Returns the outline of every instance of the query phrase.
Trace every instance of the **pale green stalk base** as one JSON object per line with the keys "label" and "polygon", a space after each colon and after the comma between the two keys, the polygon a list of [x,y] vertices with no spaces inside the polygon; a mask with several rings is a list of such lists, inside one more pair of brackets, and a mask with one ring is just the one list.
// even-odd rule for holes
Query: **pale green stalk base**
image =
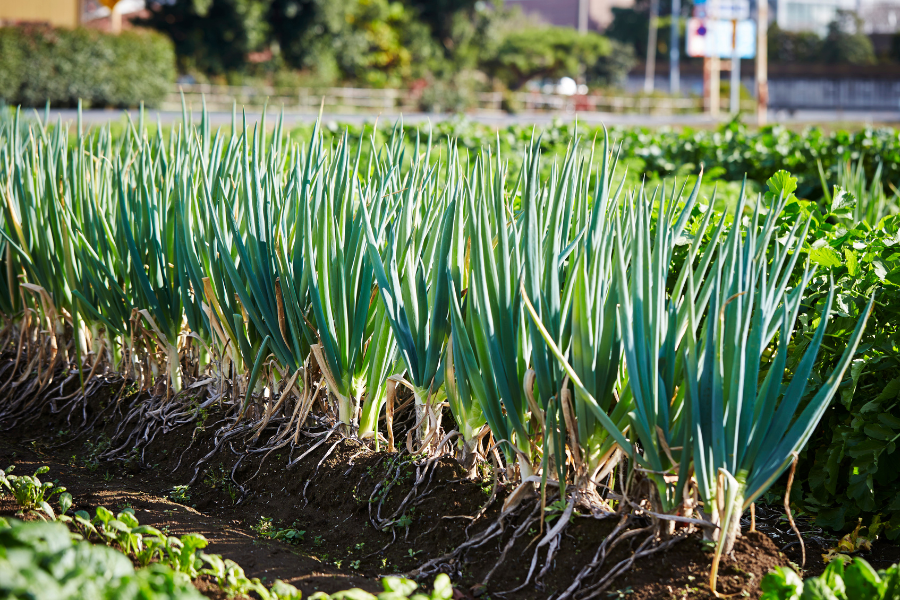
{"label": "pale green stalk base", "polygon": [[740,481],[723,468],[720,468],[717,489],[717,498],[724,496],[724,513],[721,524],[721,528],[716,531],[719,537],[710,573],[710,588],[714,595],[719,596],[716,589],[718,569],[722,554],[728,554],[732,552],[735,540],[740,534],[740,518],[743,510],[745,485],[741,476]]}
{"label": "pale green stalk base", "polygon": [[418,442],[424,441],[427,437],[429,430],[429,418],[427,414],[426,397],[427,399],[427,390],[423,390],[419,388],[414,388],[414,400],[416,420],[418,424],[417,433]]}
{"label": "pale green stalk base", "polygon": [[477,456],[476,451],[477,444],[479,443],[479,437],[471,435],[471,431],[469,437],[465,437],[461,440],[460,447],[461,454],[460,459],[460,464],[467,470],[467,476],[471,479],[475,477],[477,473],[475,469]]}
{"label": "pale green stalk base", "polygon": [[522,453],[517,451],[518,462],[520,474],[521,479],[524,480],[534,475],[534,470],[529,458]]}
{"label": "pale green stalk base", "polygon": [[[435,406],[441,404],[446,397],[442,390],[432,393],[429,398],[428,390],[411,386],[413,390],[416,418],[419,425],[417,432],[417,440],[421,443],[428,439],[431,434],[437,435],[436,431],[432,432],[432,418],[439,414],[434,409]],[[437,439],[431,439],[428,443],[438,443]],[[425,403],[430,403],[430,407]]]}
{"label": "pale green stalk base", "polygon": [[175,394],[179,393],[182,389],[182,378],[180,360],[178,351],[176,347],[169,345],[167,348],[167,356],[168,370],[170,381],[171,391]]}
{"label": "pale green stalk base", "polygon": [[333,390],[330,391],[335,397],[337,401],[338,411],[338,417],[340,422],[345,425],[350,425],[351,421],[355,417],[352,404],[353,404],[350,397],[339,393]]}
{"label": "pale green stalk base", "polygon": [[377,436],[377,428],[378,420],[381,410],[385,403],[386,397],[386,389],[382,386],[377,392],[366,397],[360,413],[359,428],[359,437],[363,439],[368,437]]}
{"label": "pale green stalk base", "polygon": [[62,360],[63,364],[68,364],[69,360],[68,352],[66,343],[62,341],[65,339],[65,323],[63,318],[59,317],[57,321],[55,329],[56,333],[58,360]]}
{"label": "pale green stalk base", "polygon": [[[343,425],[348,426],[354,425],[358,419],[359,409],[359,403],[356,399],[361,397],[365,392],[365,381],[358,378],[354,378],[350,385],[350,395],[345,395],[333,390],[331,392],[337,400],[338,406],[338,416],[339,420]],[[377,421],[377,413],[375,417]]]}

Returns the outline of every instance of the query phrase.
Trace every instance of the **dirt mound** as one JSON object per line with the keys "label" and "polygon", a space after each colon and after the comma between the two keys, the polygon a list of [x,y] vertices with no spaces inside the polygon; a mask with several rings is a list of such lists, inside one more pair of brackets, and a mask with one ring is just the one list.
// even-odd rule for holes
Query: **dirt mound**
{"label": "dirt mound", "polygon": [[[249,575],[269,582],[283,578],[307,594],[358,587],[377,592],[379,576],[409,572],[432,559],[446,555],[496,522],[504,499],[511,490],[500,485],[495,491],[491,479],[473,482],[453,459],[439,459],[426,464],[404,454],[378,452],[320,426],[304,431],[296,445],[261,452],[274,430],[272,426],[255,439],[249,433],[224,441],[219,427],[225,415],[216,410],[198,412],[195,419],[179,424],[161,424],[132,438],[133,447],[120,448],[119,460],[100,460],[129,406],[141,401],[139,396],[113,401],[122,383],[110,382],[81,407],[21,422],[0,437],[0,465],[17,464],[21,473],[45,463],[51,467],[49,477],[70,488],[76,508],[91,511],[100,504],[116,510],[131,505],[140,521],[179,534],[198,531],[211,540],[209,550],[237,561]],[[521,587],[530,570],[542,526],[533,500],[508,519],[500,535],[438,565],[422,582],[426,586],[438,569],[449,572],[460,597],[490,596]],[[689,536],[666,551],[635,562],[603,592],[633,599],[705,597],[712,555],[696,536]],[[617,518],[597,519],[584,515],[572,518],[549,570],[507,598],[546,599],[566,590],[617,524]],[[749,534],[739,540],[733,558],[725,558],[720,573],[720,592],[743,592],[757,598],[760,579],[771,567],[789,562],[765,534]],[[612,549],[604,568],[626,560],[648,536],[635,535]],[[535,574],[542,570],[546,547],[537,556]],[[0,514],[9,514],[15,508],[4,500]],[[638,529],[649,524],[637,518],[630,527]],[[288,542],[270,539],[275,533]],[[505,549],[504,562],[494,569]],[[585,581],[596,581],[603,571]],[[487,588],[481,585],[490,574]]]}

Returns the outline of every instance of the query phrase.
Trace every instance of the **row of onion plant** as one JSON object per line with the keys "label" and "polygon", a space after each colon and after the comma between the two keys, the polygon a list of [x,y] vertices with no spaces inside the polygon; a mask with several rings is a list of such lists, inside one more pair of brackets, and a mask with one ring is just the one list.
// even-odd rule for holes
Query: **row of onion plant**
{"label": "row of onion plant", "polygon": [[[407,389],[416,412],[406,445],[413,454],[452,448],[469,467],[498,449],[507,476],[525,491],[554,487],[561,498],[602,515],[615,510],[644,510],[656,520],[659,539],[671,536],[678,520],[700,526],[727,553],[739,532],[739,515],[783,473],[822,417],[859,342],[869,311],[862,312],[841,360],[809,399],[806,390],[832,305],[830,295],[797,369],[788,374],[786,356],[814,269],[802,264],[807,223],[786,213],[790,190],[773,189],[766,198],[730,197],[731,210],[715,211],[720,202],[702,195],[700,173],[691,186],[670,182],[631,184],[610,143],[586,144],[576,136],[559,162],[543,163],[538,138],[512,160],[490,147],[473,156],[461,154],[454,141],[407,135],[398,123],[383,144],[341,136],[328,143],[318,125],[304,146],[287,136],[280,119],[271,132],[233,117],[231,127],[212,132],[205,110],[196,124],[186,109],[183,122],[167,131],[131,122],[118,137],[107,127],[92,131],[7,115],[0,119],[0,194],[3,206],[0,248],[4,348],[15,354],[3,371],[6,417],[57,397],[77,378],[82,397],[94,377],[117,371],[153,395],[162,410],[177,410],[198,387],[230,407],[229,427],[276,428],[278,440],[302,427],[320,388],[327,392],[322,416],[348,435],[393,444],[392,413]],[[610,494],[616,469],[622,472],[617,494]],[[456,422],[441,421],[445,405]]]}

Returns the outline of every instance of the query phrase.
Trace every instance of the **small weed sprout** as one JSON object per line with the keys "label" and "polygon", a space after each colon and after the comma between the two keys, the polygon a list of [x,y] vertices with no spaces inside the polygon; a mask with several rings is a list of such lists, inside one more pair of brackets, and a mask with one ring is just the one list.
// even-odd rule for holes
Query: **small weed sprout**
{"label": "small weed sprout", "polygon": [[177,485],[172,488],[169,494],[170,499],[176,503],[185,504],[189,502],[191,498],[189,492],[189,487],[186,485]]}
{"label": "small weed sprout", "polygon": [[[19,514],[29,511],[43,518],[48,517],[52,520],[56,520],[56,515],[49,503],[50,499],[57,494],[61,494],[66,491],[66,487],[54,487],[53,482],[41,482],[38,476],[49,472],[49,466],[43,466],[37,469],[32,476],[18,476],[11,474],[15,467],[11,466],[4,471],[0,472],[0,489],[5,488],[14,498],[20,508]],[[68,499],[69,507],[71,504],[71,495]],[[43,512],[42,515],[37,509]]]}
{"label": "small weed sprout", "polygon": [[259,522],[251,527],[258,535],[272,539],[279,540],[293,545],[297,545],[303,542],[306,531],[297,528],[298,524],[296,521],[288,528],[276,528],[273,524],[273,519],[261,516]]}

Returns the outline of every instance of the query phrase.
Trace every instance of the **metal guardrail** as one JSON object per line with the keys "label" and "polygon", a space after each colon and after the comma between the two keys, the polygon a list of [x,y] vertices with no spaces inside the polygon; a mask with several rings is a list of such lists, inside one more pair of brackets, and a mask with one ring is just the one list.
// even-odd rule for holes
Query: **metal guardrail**
{"label": "metal guardrail", "polygon": [[805,78],[769,80],[769,106],[776,110],[814,109],[827,110],[873,110],[896,111],[900,108],[900,81],[868,79]]}
{"label": "metal guardrail", "polygon": [[[421,112],[421,90],[337,87],[309,88],[285,88],[194,84],[179,86],[167,96],[162,108],[170,110],[181,110],[181,93],[189,105],[199,106],[203,100],[209,110],[230,112],[233,106],[252,108],[261,108],[265,106],[284,108],[285,112],[308,113],[317,112],[321,106],[332,112],[361,113],[383,112],[388,114],[404,112]],[[561,113],[600,112],[651,114],[700,113],[704,107],[702,98],[654,97],[633,95],[610,96],[602,95],[568,96],[536,92],[483,92],[474,95],[473,113],[498,113],[508,108],[516,111]],[[754,101],[742,102],[742,110],[755,110]],[[722,108],[727,113],[727,99],[723,99]]]}

